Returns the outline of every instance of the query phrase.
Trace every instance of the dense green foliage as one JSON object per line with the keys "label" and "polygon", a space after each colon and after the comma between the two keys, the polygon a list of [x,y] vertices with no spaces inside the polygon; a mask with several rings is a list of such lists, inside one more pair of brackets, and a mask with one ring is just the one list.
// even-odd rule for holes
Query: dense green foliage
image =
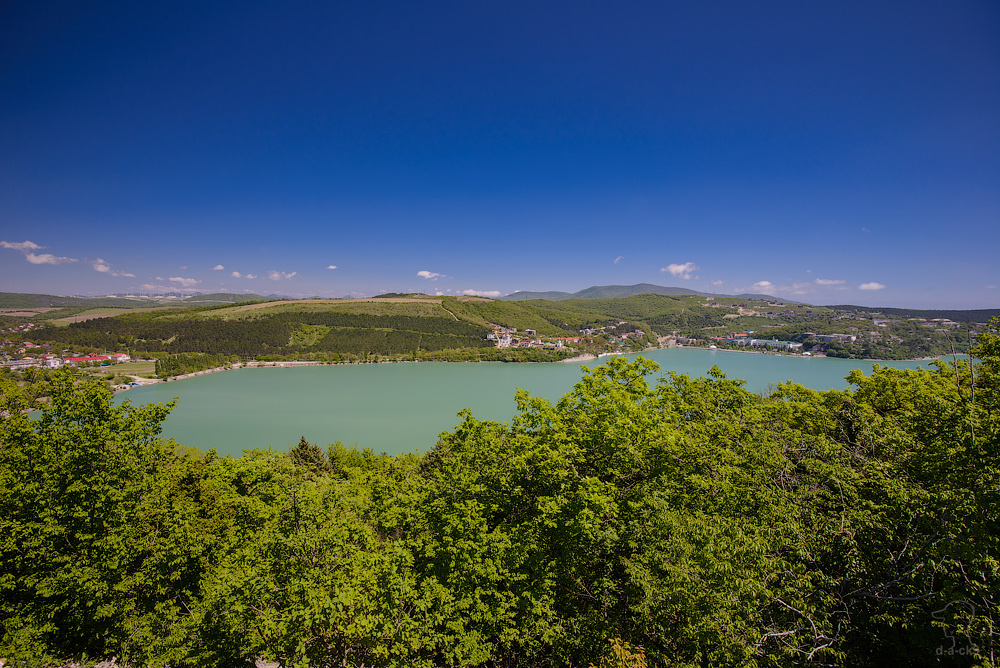
{"label": "dense green foliage", "polygon": [[[476,348],[490,346],[481,327],[449,317],[386,316],[331,312],[288,313],[281,312],[259,316],[250,321],[143,313],[84,321],[62,328],[44,330],[45,340],[63,344],[103,349],[139,351],[143,353],[196,353],[218,356],[236,356],[247,359],[271,355],[293,355],[304,350],[349,355],[389,355],[468,347]],[[303,327],[324,327],[325,335],[308,340],[308,345],[298,345]]]}
{"label": "dense green foliage", "polygon": [[220,367],[239,361],[239,358],[226,356],[200,353],[190,353],[188,354],[171,354],[157,355],[155,362],[155,374],[160,378],[166,379],[172,377]]}
{"label": "dense green foliage", "polygon": [[422,456],[387,457],[334,444],[325,452],[303,439],[288,453],[250,451],[240,458],[181,457],[155,437],[171,406],[114,407],[105,388],[56,373],[40,420],[23,415],[26,400],[4,379],[0,430],[0,657],[17,667],[114,656],[131,665],[236,667],[262,656],[288,666],[376,666],[712,665],[788,666],[989,665],[996,661],[1000,601],[1000,336],[985,335],[975,351],[980,363],[939,364],[935,371],[876,368],[872,375],[853,374],[851,391],[816,392],[787,383],[768,396],[755,395],[717,370],[700,379],[667,373],[650,385],[653,362],[616,359],[589,372],[557,405],[519,392],[517,417],[509,424],[481,421],[464,411],[461,425]]}
{"label": "dense green foliage", "polygon": [[531,305],[491,300],[462,300],[452,299],[447,301],[447,306],[456,316],[480,323],[491,323],[520,330],[533,329],[543,335],[562,336],[570,336],[576,333],[574,329],[555,324],[545,318]]}

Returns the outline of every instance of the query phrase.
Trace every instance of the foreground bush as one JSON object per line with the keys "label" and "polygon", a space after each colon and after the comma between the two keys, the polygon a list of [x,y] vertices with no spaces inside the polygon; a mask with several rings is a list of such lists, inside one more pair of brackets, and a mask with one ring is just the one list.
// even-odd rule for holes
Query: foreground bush
{"label": "foreground bush", "polygon": [[850,391],[815,392],[790,383],[761,398],[716,371],[699,380],[667,373],[650,386],[653,363],[616,359],[587,373],[557,405],[520,392],[517,417],[509,424],[481,421],[464,411],[461,425],[422,457],[386,457],[333,445],[326,453],[303,440],[290,454],[250,451],[241,458],[180,457],[156,437],[170,406],[114,407],[106,390],[60,375],[39,421],[24,417],[16,390],[7,386],[0,449],[0,655],[15,665],[48,665],[114,656],[136,666],[235,666],[263,656],[288,666],[397,665],[993,665],[996,651],[1000,472],[998,461],[1000,342],[986,335],[976,351],[982,361],[914,371],[879,368],[870,376],[852,375]]}

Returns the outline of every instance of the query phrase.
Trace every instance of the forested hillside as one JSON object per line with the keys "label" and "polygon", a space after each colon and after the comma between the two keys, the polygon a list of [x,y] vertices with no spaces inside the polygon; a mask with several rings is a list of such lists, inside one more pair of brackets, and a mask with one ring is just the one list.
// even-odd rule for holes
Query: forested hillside
{"label": "forested hillside", "polygon": [[[863,359],[902,359],[939,356],[967,350],[993,310],[959,311],[886,313],[850,307],[845,310],[734,297],[645,294],[617,298],[505,301],[482,298],[391,294],[380,298],[349,300],[280,300],[231,303],[238,295],[202,295],[212,305],[88,309],[78,306],[35,314],[15,312],[3,318],[0,327],[12,336],[0,344],[0,355],[12,358],[24,340],[44,344],[38,352],[125,353],[159,360],[157,374],[164,377],[217,365],[256,360],[301,360],[323,362],[402,360],[504,361],[554,361],[575,355],[634,351],[679,340],[688,345],[744,348],[738,337],[794,342],[797,352]],[[505,333],[514,335],[503,348],[496,345]],[[17,327],[30,323],[30,340],[25,330]]]}
{"label": "forested hillside", "polygon": [[461,425],[434,444],[413,443],[427,454],[390,457],[333,444],[325,450],[302,439],[289,453],[252,451],[237,459],[190,455],[156,437],[172,406],[114,407],[105,387],[56,376],[40,419],[30,420],[15,386],[4,384],[0,444],[0,657],[13,666],[44,666],[116,656],[128,665],[230,667],[261,657],[288,666],[786,666],[995,665],[1000,630],[1000,335],[984,334],[969,361],[922,371],[879,368],[870,376],[852,374],[852,390],[817,392],[789,383],[762,397],[714,369],[706,379],[664,374],[650,383],[655,364],[618,358],[591,371],[557,404],[520,393],[517,417],[509,424],[482,421],[465,411]]}

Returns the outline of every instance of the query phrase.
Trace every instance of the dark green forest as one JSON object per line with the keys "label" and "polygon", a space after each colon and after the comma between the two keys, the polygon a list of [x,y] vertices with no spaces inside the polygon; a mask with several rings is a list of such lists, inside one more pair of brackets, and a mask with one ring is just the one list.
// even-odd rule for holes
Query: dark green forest
{"label": "dark green forest", "polygon": [[294,332],[305,324],[329,328],[329,332],[308,348],[312,351],[356,354],[360,353],[391,354],[411,352],[415,349],[434,350],[463,347],[484,347],[492,344],[485,340],[485,328],[447,318],[351,314],[332,312],[282,313],[260,317],[250,321],[170,316],[159,314],[133,314],[84,321],[62,328],[47,328],[42,336],[47,341],[103,349],[127,349],[153,353],[201,353],[252,358],[267,355],[293,354],[302,348],[292,343]]}
{"label": "dark green forest", "polygon": [[334,444],[325,449],[301,439],[289,452],[247,451],[240,459],[196,454],[157,437],[172,405],[114,406],[106,388],[68,373],[54,374],[38,420],[23,414],[27,400],[6,380],[0,439],[0,657],[12,666],[44,666],[114,657],[130,666],[249,666],[257,656],[288,666],[784,666],[995,665],[1000,620],[1000,336],[982,335],[972,362],[939,363],[932,371],[877,368],[869,377],[855,371],[848,391],[815,391],[787,383],[766,395],[751,393],[716,369],[703,379],[658,372],[652,362],[619,358],[585,373],[576,387],[556,404],[519,392],[517,415],[509,424],[483,421],[463,411],[461,425],[434,444],[414,443],[415,455],[392,457]]}

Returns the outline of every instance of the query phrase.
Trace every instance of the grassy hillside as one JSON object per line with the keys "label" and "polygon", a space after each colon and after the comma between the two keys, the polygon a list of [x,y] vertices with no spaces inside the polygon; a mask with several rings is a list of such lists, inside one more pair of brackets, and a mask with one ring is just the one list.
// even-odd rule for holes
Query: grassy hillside
{"label": "grassy hillside", "polygon": [[547,300],[552,301],[556,301],[573,297],[572,293],[557,291],[547,291],[543,292],[527,291],[519,291],[500,298],[501,300],[510,301]]}
{"label": "grassy hillside", "polygon": [[[899,311],[900,317],[852,306],[843,310],[797,304],[771,304],[746,298],[644,293],[627,297],[508,301],[482,298],[404,294],[367,299],[326,299],[226,302],[245,295],[222,294],[201,296],[211,304],[196,306],[174,300],[166,306],[134,301],[128,308],[79,304],[34,315],[33,321],[53,325],[32,330],[31,339],[84,351],[126,351],[145,356],[202,356],[194,367],[251,359],[307,359],[331,361],[382,359],[527,359],[541,361],[574,354],[568,347],[558,348],[552,338],[577,336],[591,329],[576,346],[576,353],[641,348],[658,336],[680,335],[709,344],[708,337],[751,331],[761,338],[796,341],[810,352],[861,358],[888,359],[929,356],[965,349],[976,333],[923,325],[900,316],[949,317],[958,322],[982,322],[991,311]],[[494,325],[536,332],[549,340],[534,344],[536,349],[498,351],[487,337]],[[193,365],[173,359],[171,370],[191,369]],[[824,334],[840,334],[843,338],[822,340]],[[889,323],[873,324],[875,317],[888,318]],[[22,302],[38,301],[38,295],[28,295]],[[624,336],[640,329],[646,336]]]}
{"label": "grassy hillside", "polygon": [[199,312],[199,317],[232,320],[249,320],[265,318],[284,313],[296,313],[305,314],[330,312],[387,316],[442,317],[452,317],[442,306],[442,300],[438,298],[373,298],[367,299],[333,300],[286,300],[236,305]]}
{"label": "grassy hillside", "polygon": [[481,299],[448,298],[446,305],[458,318],[484,326],[488,323],[514,328],[519,330],[534,329],[541,335],[558,336],[572,335],[576,330],[558,325],[546,319],[534,302],[526,303]]}
{"label": "grassy hillside", "polygon": [[0,308],[20,308],[74,306],[83,306],[88,308],[99,307],[127,307],[135,303],[128,299],[108,297],[92,298],[68,297],[40,294],[33,294],[0,292]]}

